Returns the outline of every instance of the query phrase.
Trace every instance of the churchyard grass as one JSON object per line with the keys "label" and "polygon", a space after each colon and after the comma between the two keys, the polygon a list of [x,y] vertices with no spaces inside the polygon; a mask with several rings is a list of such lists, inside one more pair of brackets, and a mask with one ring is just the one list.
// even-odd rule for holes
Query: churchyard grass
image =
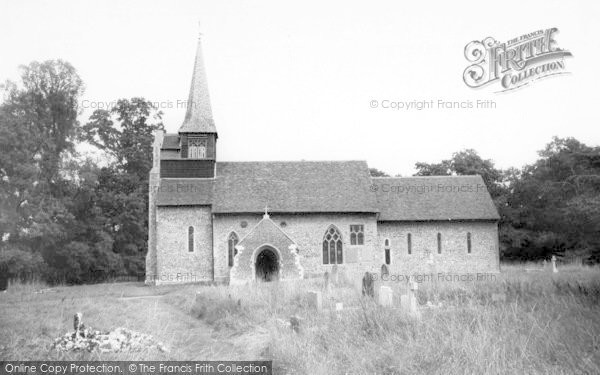
{"label": "churchyard grass", "polygon": [[[541,269],[541,264],[505,265],[495,278],[482,281],[435,281],[418,283],[419,318],[397,308],[400,295],[408,292],[408,284],[403,282],[387,282],[394,292],[394,308],[381,307],[372,299],[362,297],[356,280],[342,281],[325,290],[321,278],[292,283],[280,282],[231,287],[190,285],[149,287],[138,283],[114,283],[96,285],[47,287],[40,284],[12,284],[6,293],[0,294],[0,360],[53,359],[99,360],[202,359],[273,359],[275,373],[314,374],[361,373],[397,374],[426,373],[545,373],[600,373],[600,268],[571,265],[559,267],[559,273],[553,273],[549,267],[542,271],[525,272],[526,269]],[[74,312],[83,312],[83,323],[104,330],[124,327],[152,335],[171,349],[166,353],[150,350],[133,353],[60,353],[50,349],[55,338],[72,329],[72,320]],[[307,291],[320,290],[323,296],[323,311],[317,311],[310,303]],[[298,333],[290,328],[291,316],[297,317],[300,323]],[[343,310],[335,311],[334,305],[343,302]],[[383,284],[377,281],[376,290]]]}

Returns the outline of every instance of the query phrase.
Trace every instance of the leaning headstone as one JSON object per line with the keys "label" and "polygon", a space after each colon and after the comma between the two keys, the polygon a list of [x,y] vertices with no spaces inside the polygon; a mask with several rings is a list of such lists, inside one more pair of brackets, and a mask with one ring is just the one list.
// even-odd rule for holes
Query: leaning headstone
{"label": "leaning headstone", "polygon": [[558,270],[556,266],[556,257],[554,254],[551,259],[552,267],[552,272],[557,274]]}
{"label": "leaning headstone", "polygon": [[380,305],[385,307],[389,307],[393,306],[393,293],[391,287],[387,286],[381,286],[379,290],[379,303]]}
{"label": "leaning headstone", "polygon": [[364,296],[368,296],[372,298],[374,298],[375,295],[374,290],[374,279],[370,273],[369,272],[365,272],[365,273],[362,280],[362,295]]}
{"label": "leaning headstone", "polygon": [[322,311],[322,293],[319,291],[309,291],[308,294],[308,300],[309,306],[316,309],[318,311]]}

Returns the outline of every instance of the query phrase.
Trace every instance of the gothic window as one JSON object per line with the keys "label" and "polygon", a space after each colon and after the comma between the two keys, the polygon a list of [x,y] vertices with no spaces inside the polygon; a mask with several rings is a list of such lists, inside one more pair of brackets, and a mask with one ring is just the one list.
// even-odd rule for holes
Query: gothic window
{"label": "gothic window", "polygon": [[391,248],[390,241],[389,239],[385,239],[384,242],[384,247],[385,263],[386,265],[390,265],[391,261]]}
{"label": "gothic window", "polygon": [[471,234],[469,231],[467,234],[467,247],[468,253],[471,253],[472,249]]}
{"label": "gothic window", "polygon": [[363,245],[364,243],[364,226],[362,225],[350,225],[350,244],[353,245]]}
{"label": "gothic window", "polygon": [[411,253],[412,255],[412,237],[411,233],[408,233],[407,236],[407,246],[409,256]]}
{"label": "gothic window", "polygon": [[228,264],[231,268],[234,264],[234,258],[236,254],[237,256],[237,249],[235,249],[235,247],[238,243],[239,241],[238,237],[235,232],[231,232],[228,238]]}
{"label": "gothic window", "polygon": [[194,250],[194,227],[192,226],[191,225],[188,229],[188,250],[189,252],[193,252]]}
{"label": "gothic window", "polygon": [[195,159],[202,159],[206,158],[206,138],[188,138],[188,158]]}
{"label": "gothic window", "polygon": [[324,236],[323,243],[323,264],[343,264],[343,249],[342,238],[340,233],[338,229],[334,226],[330,226],[326,232]]}
{"label": "gothic window", "polygon": [[438,254],[441,254],[442,250],[442,238],[441,233],[437,233],[437,250]]}

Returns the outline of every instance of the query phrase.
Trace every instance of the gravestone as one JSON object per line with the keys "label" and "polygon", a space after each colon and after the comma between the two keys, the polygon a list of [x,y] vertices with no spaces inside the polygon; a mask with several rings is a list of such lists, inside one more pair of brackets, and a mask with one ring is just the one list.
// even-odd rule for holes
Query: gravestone
{"label": "gravestone", "polygon": [[410,289],[407,294],[401,296],[400,301],[401,309],[405,312],[413,316],[418,317],[420,316],[418,309],[418,305],[416,296],[416,292],[418,289],[418,284],[415,282],[411,282]]}
{"label": "gravestone", "polygon": [[551,259],[552,267],[552,271],[553,273],[557,273],[558,271],[556,264],[556,257],[554,254]]}
{"label": "gravestone", "polygon": [[381,286],[379,290],[379,303],[381,306],[388,307],[392,307],[393,305],[393,292],[390,286]]}
{"label": "gravestone", "polygon": [[384,276],[389,276],[389,270],[386,264],[382,264],[381,269],[381,277],[383,280]]}
{"label": "gravestone", "polygon": [[492,297],[492,302],[498,303],[502,302],[502,303],[506,302],[506,294],[504,293],[493,293],[491,297]]}
{"label": "gravestone", "polygon": [[295,316],[291,316],[289,320],[290,324],[290,327],[294,332],[299,333],[300,329],[300,323],[301,319],[297,316],[293,315]]}
{"label": "gravestone", "polygon": [[8,286],[8,267],[6,264],[2,264],[1,266],[0,264],[0,292],[3,292],[7,290]]}
{"label": "gravestone", "polygon": [[339,312],[343,310],[343,303],[341,302],[336,302],[335,304],[335,308],[336,312]]}
{"label": "gravestone", "polygon": [[79,337],[80,335],[83,336],[83,330],[82,313],[79,312],[74,315],[74,322],[73,320],[74,328],[74,332],[73,337]]}
{"label": "gravestone", "polygon": [[372,298],[374,298],[375,295],[374,290],[374,279],[372,276],[369,272],[365,272],[365,273],[362,279],[362,295],[364,296],[368,296]]}
{"label": "gravestone", "polygon": [[308,294],[308,300],[309,306],[313,307],[314,308],[318,311],[322,311],[322,293],[319,291],[309,291]]}
{"label": "gravestone", "polygon": [[334,264],[331,269],[331,281],[334,285],[338,285],[339,281],[338,279],[339,277],[339,272],[337,264]]}
{"label": "gravestone", "polygon": [[330,292],[331,289],[330,284],[330,275],[328,271],[326,271],[323,276],[323,288],[327,293]]}

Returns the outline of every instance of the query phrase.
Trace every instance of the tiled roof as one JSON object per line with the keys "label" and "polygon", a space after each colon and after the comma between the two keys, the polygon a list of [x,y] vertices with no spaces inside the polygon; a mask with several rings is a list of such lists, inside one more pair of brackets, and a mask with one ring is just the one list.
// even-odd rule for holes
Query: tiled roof
{"label": "tiled roof", "polygon": [[[201,202],[212,202],[214,213],[262,213],[267,205],[269,212],[303,213],[316,212],[377,212],[377,204],[375,196],[369,189],[371,182],[366,161],[302,161],[298,162],[217,162],[216,178],[212,180],[192,179],[162,179],[157,201],[158,205],[183,205],[206,204]],[[189,193],[184,193],[185,188],[176,189],[177,185],[184,186],[188,184],[201,186],[188,188]],[[173,186],[169,189],[162,189],[163,185]],[[199,198],[199,194],[206,195]],[[209,192],[211,185],[213,190]]]}
{"label": "tiled roof", "polygon": [[263,213],[267,204],[269,213],[304,213],[353,212],[380,213],[379,221],[499,220],[499,216],[492,200],[480,176],[446,176],[383,178],[371,178],[365,161],[303,161],[299,162],[218,162],[216,179],[188,178],[162,178],[156,202],[161,206],[212,205],[212,213]]}
{"label": "tiled roof", "polygon": [[377,212],[375,196],[369,191],[370,181],[367,163],[363,161],[301,161],[299,162],[227,162],[217,163],[216,173],[217,179],[213,211],[217,213],[240,212],[264,212],[264,206],[268,205],[269,212]]}
{"label": "tiled roof", "polygon": [[178,150],[180,149],[179,140],[179,135],[177,134],[165,134],[164,136],[163,143],[161,149],[164,150]]}
{"label": "tiled roof", "polygon": [[476,175],[474,176],[437,176],[390,178],[373,178],[373,188],[376,192],[380,212],[379,221],[420,221],[443,220],[499,220],[499,215],[481,177]]}

